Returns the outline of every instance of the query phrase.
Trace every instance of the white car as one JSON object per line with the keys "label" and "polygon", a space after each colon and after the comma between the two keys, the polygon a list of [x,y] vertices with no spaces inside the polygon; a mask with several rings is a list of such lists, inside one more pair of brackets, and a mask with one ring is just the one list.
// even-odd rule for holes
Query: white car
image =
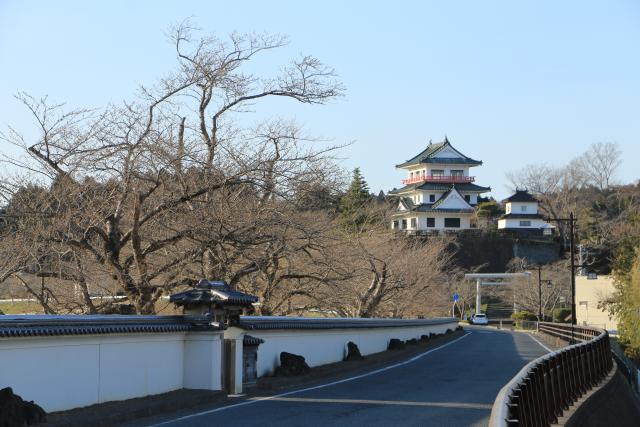
{"label": "white car", "polygon": [[488,325],[489,322],[487,317],[485,313],[481,313],[479,314],[474,314],[471,319],[470,323],[474,325]]}

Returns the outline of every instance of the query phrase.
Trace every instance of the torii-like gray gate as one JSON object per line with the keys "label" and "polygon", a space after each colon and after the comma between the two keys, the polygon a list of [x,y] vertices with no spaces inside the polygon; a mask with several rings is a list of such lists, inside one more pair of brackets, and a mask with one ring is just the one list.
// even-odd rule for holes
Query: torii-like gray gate
{"label": "torii-like gray gate", "polygon": [[485,285],[506,285],[511,283],[503,281],[497,282],[483,282],[483,280],[502,280],[520,277],[530,277],[531,272],[526,271],[519,273],[473,273],[465,274],[465,280],[476,280],[476,310],[475,314],[481,314],[481,286]]}

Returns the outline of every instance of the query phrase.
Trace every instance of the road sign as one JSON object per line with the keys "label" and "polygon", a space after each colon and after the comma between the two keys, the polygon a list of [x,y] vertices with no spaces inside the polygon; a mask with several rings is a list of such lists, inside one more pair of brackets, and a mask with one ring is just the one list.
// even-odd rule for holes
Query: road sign
{"label": "road sign", "polygon": [[453,301],[456,302],[458,301],[460,297],[459,296],[457,292],[455,293],[454,293],[453,297]]}

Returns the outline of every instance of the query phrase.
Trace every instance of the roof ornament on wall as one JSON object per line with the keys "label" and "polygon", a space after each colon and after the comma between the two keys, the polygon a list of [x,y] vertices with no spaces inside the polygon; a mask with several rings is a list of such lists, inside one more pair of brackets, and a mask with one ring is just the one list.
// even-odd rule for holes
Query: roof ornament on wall
{"label": "roof ornament on wall", "polygon": [[258,303],[258,297],[232,289],[230,285],[223,281],[213,281],[202,279],[198,283],[193,289],[171,295],[169,300],[177,306],[183,308],[185,314],[195,314],[199,315],[210,314],[215,322],[223,323],[229,325],[237,324],[240,314],[246,314],[254,312],[253,304]]}

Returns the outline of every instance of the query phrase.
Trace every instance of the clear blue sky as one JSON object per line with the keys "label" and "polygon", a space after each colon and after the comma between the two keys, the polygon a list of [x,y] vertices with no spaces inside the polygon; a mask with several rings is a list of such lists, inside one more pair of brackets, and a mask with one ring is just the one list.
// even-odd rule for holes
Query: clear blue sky
{"label": "clear blue sky", "polygon": [[618,178],[626,183],[640,178],[637,168],[640,151],[640,1],[390,1],[384,2],[302,1],[44,1],[0,0],[0,126],[11,124],[26,132],[30,126],[27,115],[11,97],[18,89],[68,103],[72,106],[100,106],[131,97],[138,83],[151,83],[174,66],[173,52],[164,35],[168,26],[190,16],[204,29],[223,35],[232,31],[264,31],[288,34],[292,43],[262,64],[269,73],[300,53],[311,53],[336,69],[348,90],[345,98],[327,105],[311,107],[278,103],[278,114],[295,117],[310,133],[333,139],[338,143],[355,141],[343,154],[345,167],[360,166],[373,191],[397,187],[402,176],[393,166],[422,150],[430,137],[439,142],[446,133],[454,145],[469,156],[485,161],[475,172],[478,184],[491,186],[495,198],[507,196],[505,172],[535,161],[561,165],[582,152],[591,142],[617,141],[626,156]]}

